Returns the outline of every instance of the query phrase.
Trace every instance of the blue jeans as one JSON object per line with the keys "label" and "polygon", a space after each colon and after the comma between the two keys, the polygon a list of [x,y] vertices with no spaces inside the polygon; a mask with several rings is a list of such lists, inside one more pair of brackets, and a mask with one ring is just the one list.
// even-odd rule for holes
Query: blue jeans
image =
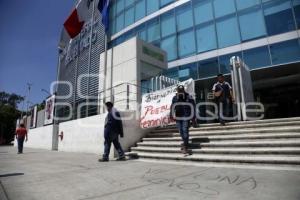
{"label": "blue jeans", "polygon": [[190,121],[188,120],[178,120],[177,119],[176,124],[181,136],[184,143],[184,146],[187,147],[188,147],[189,141],[189,125]]}
{"label": "blue jeans", "polygon": [[109,138],[105,138],[104,146],[104,150],[103,159],[107,159],[108,161],[111,147],[111,143],[113,143],[114,146],[118,152],[119,156],[120,157],[124,157],[124,152],[119,141],[119,138],[117,138],[111,141]]}
{"label": "blue jeans", "polygon": [[18,146],[18,153],[23,153],[23,146],[25,138],[26,137],[19,137],[17,138]]}

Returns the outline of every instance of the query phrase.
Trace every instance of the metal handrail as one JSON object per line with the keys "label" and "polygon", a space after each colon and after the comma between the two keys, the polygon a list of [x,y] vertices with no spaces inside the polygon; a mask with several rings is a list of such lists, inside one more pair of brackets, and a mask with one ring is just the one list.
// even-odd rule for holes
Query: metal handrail
{"label": "metal handrail", "polygon": [[[126,103],[126,110],[129,110],[130,108],[130,102],[138,102],[138,99],[141,97],[138,97],[135,99],[130,98],[131,95],[137,95],[140,93],[134,92],[136,91],[132,92],[130,90],[130,86],[132,86],[139,89],[144,89],[148,91],[148,93],[152,91],[152,89],[135,84],[134,83],[124,82],[125,83],[121,83],[109,88],[103,90],[98,92],[98,102],[102,102],[105,103],[106,99],[110,98],[114,103],[119,102],[125,101]],[[114,93],[114,90],[119,87],[121,87],[122,86],[126,86],[126,89],[123,91],[116,93]],[[115,97],[116,95],[120,95],[123,94],[127,97],[123,97],[122,99],[117,99],[119,100],[115,101]],[[99,95],[104,94],[109,91],[113,91],[111,93],[106,96],[105,95],[102,99]]]}

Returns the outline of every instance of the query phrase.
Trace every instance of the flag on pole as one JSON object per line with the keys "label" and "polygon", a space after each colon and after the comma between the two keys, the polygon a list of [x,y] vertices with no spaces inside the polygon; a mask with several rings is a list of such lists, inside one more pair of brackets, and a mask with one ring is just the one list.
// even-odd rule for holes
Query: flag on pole
{"label": "flag on pole", "polygon": [[110,4],[110,0],[99,0],[98,9],[102,15],[102,22],[105,28],[106,33],[107,32],[109,28],[109,18]]}
{"label": "flag on pole", "polygon": [[59,48],[64,49],[68,44],[70,40],[74,38],[80,33],[83,28],[84,24],[90,20],[90,18],[91,6],[90,6],[93,1],[94,0],[81,0],[76,6],[69,17],[65,21],[63,30],[62,30],[59,44]]}
{"label": "flag on pole", "polygon": [[89,10],[91,3],[94,1],[92,0],[87,0],[87,3],[86,3]]}
{"label": "flag on pole", "polygon": [[73,38],[77,36],[81,31],[84,24],[84,21],[80,21],[77,11],[77,9],[74,9],[70,16],[67,19],[64,24],[64,27],[71,38]]}

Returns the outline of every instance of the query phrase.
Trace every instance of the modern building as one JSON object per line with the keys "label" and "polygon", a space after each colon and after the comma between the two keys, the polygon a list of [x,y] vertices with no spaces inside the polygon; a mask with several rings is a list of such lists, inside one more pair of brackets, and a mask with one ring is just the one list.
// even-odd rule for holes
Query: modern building
{"label": "modern building", "polygon": [[[110,27],[107,44],[109,49],[118,45],[136,36],[166,51],[168,55],[168,70],[163,70],[162,75],[182,81],[191,78],[196,79],[196,93],[198,102],[209,100],[212,85],[217,74],[224,73],[230,81],[230,57],[235,56],[241,57],[251,70],[255,99],[265,105],[266,113],[266,118],[289,117],[300,116],[300,0],[111,0]],[[90,7],[89,12],[94,18],[91,23],[86,23],[82,33],[69,43],[71,44],[59,53],[59,81],[70,81],[74,87],[67,100],[60,100],[73,104],[72,110],[62,106],[58,109],[59,116],[66,116],[71,113],[75,120],[78,104],[87,100],[79,97],[76,90],[78,77],[83,74],[98,74],[100,54],[104,52],[105,47],[104,32],[99,11]],[[96,76],[82,79],[80,86],[84,94],[95,97],[91,101],[97,101],[99,90],[99,80]],[[87,106],[82,112],[82,117],[89,116],[97,114],[97,106]],[[58,89],[58,95],[64,95],[70,92],[68,87],[60,85]],[[150,87],[149,79],[141,81],[142,87]],[[93,26],[92,38],[90,40],[90,33]],[[75,3],[80,4],[81,0]]]}

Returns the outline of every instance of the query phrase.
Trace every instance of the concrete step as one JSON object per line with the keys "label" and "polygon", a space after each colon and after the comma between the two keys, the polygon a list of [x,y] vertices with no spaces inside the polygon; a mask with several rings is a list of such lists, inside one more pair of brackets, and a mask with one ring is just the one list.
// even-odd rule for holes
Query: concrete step
{"label": "concrete step", "polygon": [[149,153],[133,152],[133,154],[137,154],[138,158],[142,158],[157,159],[162,160],[160,159],[169,160],[181,160],[185,161],[206,162],[213,162],[234,163],[248,163],[267,164],[271,164],[292,165],[299,165],[300,168],[300,157],[298,156],[267,156],[255,155],[251,156],[235,155],[194,155],[186,156],[182,154],[172,153],[173,154],[167,153],[163,154],[157,153]]}
{"label": "concrete step", "polygon": [[[300,117],[295,117],[291,118],[287,118],[271,119],[256,120],[252,121],[243,121],[231,122],[226,125],[230,126],[241,125],[256,124],[273,123],[287,122],[291,122],[300,121]],[[219,126],[219,123],[211,123],[207,124],[201,124],[201,127],[214,127]],[[163,130],[167,128],[176,128],[176,126],[174,125],[169,125],[171,126],[157,128],[156,130]]]}
{"label": "concrete step", "polygon": [[[210,140],[208,141],[228,140],[242,140],[247,139],[251,140],[258,139],[281,139],[296,138],[300,138],[300,130],[298,134],[298,132],[294,132],[280,133],[282,132],[276,133],[249,133],[245,134],[227,135],[214,135],[202,136],[202,133],[201,136],[192,135],[190,138],[191,141],[205,141]],[[161,137],[155,138],[143,138],[143,141],[157,141],[155,142],[164,141],[182,141],[181,137],[177,136],[175,137],[169,137],[159,138]]]}
{"label": "concrete step", "polygon": [[[280,127],[272,128],[274,127],[266,128],[248,128],[233,130],[223,130],[203,131],[199,131],[201,130],[195,131],[190,131],[190,136],[201,136],[228,135],[241,134],[260,133],[273,133],[292,132],[296,132],[300,133],[300,126],[286,126],[284,127]],[[159,133],[151,133],[147,135],[147,138],[170,137],[178,137],[179,135],[178,130],[173,130],[169,132]]]}
{"label": "concrete step", "polygon": [[[196,149],[192,149],[192,153],[195,154],[238,154],[236,155],[243,154],[249,155],[254,154],[270,156],[269,155],[275,156],[277,155],[281,156],[286,155],[286,156],[293,155],[293,156],[300,155],[300,147],[288,148],[284,147],[280,148],[277,147],[273,148],[272,147],[266,148],[268,147],[259,148],[255,147],[257,148],[224,148],[212,149],[206,148]],[[161,154],[170,153],[181,153],[181,150],[178,148],[169,147],[171,148],[150,147],[133,147],[131,148],[132,152],[141,153],[139,152],[150,153],[157,153]]]}
{"label": "concrete step", "polygon": [[[300,139],[281,139],[279,140],[265,140],[255,141],[249,140],[237,141],[239,140],[231,141],[215,141],[207,143],[192,143],[191,146],[193,148],[214,147],[214,148],[229,147],[300,147]],[[175,147],[179,148],[181,146],[181,142],[162,142],[144,141],[146,142],[141,142],[137,144],[137,146],[158,147]]]}
{"label": "concrete step", "polygon": [[[210,127],[202,126],[200,123],[199,127],[200,126],[199,128],[191,128],[190,130],[191,132],[202,131],[210,131],[229,130],[233,130],[249,128],[271,128],[283,126],[289,127],[296,126],[300,127],[300,119],[299,121],[295,121],[279,122],[269,122],[254,124],[256,123],[246,124],[241,124],[233,125],[229,124],[226,126],[221,126],[217,124],[214,125],[216,126],[208,126]],[[153,130],[151,133],[155,134],[156,133],[170,133],[175,132],[177,131],[176,127],[168,128],[167,126],[166,128]]]}

